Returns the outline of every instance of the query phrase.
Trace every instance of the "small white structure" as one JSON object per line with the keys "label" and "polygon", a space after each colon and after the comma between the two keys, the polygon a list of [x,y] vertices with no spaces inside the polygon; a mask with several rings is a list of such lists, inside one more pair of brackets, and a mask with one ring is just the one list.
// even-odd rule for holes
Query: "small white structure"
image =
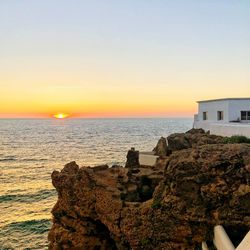
{"label": "small white structure", "polygon": [[[217,250],[246,250],[250,249],[250,231],[247,233],[239,245],[235,248],[235,247],[231,241],[223,227],[224,226],[218,225],[214,227],[214,238],[213,243]],[[207,246],[206,242],[202,242],[202,250],[209,250],[208,246]]]}
{"label": "small white structure", "polygon": [[214,238],[213,242],[217,249],[220,250],[235,250],[235,248],[227,234],[224,229],[223,226],[219,225],[218,225],[214,227]]}
{"label": "small white structure", "polygon": [[211,134],[215,134],[224,136],[241,135],[245,136],[250,137],[250,98],[226,98],[224,99],[216,99],[212,100],[198,101],[198,114],[194,116],[194,128],[202,128],[206,131],[210,131]]}
{"label": "small white structure", "polygon": [[250,231],[249,231],[240,244],[237,248],[236,250],[241,250],[250,249]]}
{"label": "small white structure", "polygon": [[156,164],[157,160],[160,157],[156,155],[155,155],[153,151],[149,151],[151,152],[139,152],[139,161],[140,165],[150,166],[154,166]]}

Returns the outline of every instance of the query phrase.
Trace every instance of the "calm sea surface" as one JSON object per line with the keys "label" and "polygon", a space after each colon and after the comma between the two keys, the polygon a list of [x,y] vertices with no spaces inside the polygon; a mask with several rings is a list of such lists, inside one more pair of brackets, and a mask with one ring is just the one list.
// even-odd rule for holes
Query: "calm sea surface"
{"label": "calm sea surface", "polygon": [[181,119],[158,119],[70,119],[66,120],[18,119],[0,119],[0,249],[47,249],[47,237],[48,231],[51,226],[51,216],[50,212],[57,199],[57,194],[51,183],[50,175],[54,169],[60,170],[66,163],[74,160],[81,166],[91,166],[104,163],[113,164],[125,164],[127,150],[131,147],[141,150],[152,150],[160,136],[166,136],[175,132],[184,132],[192,127],[192,119],[185,118]]}

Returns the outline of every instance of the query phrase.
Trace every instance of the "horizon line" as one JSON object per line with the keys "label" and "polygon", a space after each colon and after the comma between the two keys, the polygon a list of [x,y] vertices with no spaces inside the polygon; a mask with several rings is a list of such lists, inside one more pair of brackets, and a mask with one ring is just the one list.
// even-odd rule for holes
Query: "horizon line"
{"label": "horizon line", "polygon": [[119,116],[121,117],[116,116],[114,117],[69,117],[61,119],[60,119],[53,117],[0,117],[0,120],[9,119],[35,119],[46,120],[50,119],[55,120],[61,120],[78,119],[150,119],[154,118],[161,119],[167,118],[172,119],[172,118],[176,119],[181,118],[194,118],[191,116]]}

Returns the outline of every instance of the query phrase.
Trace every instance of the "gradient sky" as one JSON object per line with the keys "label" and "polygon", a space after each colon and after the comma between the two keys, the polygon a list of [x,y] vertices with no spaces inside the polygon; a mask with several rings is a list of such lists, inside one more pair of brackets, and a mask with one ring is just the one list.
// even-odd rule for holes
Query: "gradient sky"
{"label": "gradient sky", "polygon": [[195,101],[205,99],[231,97],[250,97],[250,0],[114,0],[0,0],[0,117],[46,117],[58,112],[64,112],[84,117],[129,116],[191,116],[197,109]]}

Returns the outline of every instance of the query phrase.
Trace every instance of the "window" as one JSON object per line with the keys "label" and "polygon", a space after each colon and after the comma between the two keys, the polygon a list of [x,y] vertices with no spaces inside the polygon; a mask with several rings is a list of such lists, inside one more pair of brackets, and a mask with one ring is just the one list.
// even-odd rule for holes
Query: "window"
{"label": "window", "polygon": [[207,112],[203,112],[203,120],[207,120]]}
{"label": "window", "polygon": [[247,120],[246,117],[247,119],[246,114],[248,112],[244,111],[241,111],[241,120]]}
{"label": "window", "polygon": [[241,120],[244,121],[249,121],[250,119],[250,111],[241,111]]}
{"label": "window", "polygon": [[223,111],[217,111],[217,120],[223,120],[224,119],[223,115]]}

